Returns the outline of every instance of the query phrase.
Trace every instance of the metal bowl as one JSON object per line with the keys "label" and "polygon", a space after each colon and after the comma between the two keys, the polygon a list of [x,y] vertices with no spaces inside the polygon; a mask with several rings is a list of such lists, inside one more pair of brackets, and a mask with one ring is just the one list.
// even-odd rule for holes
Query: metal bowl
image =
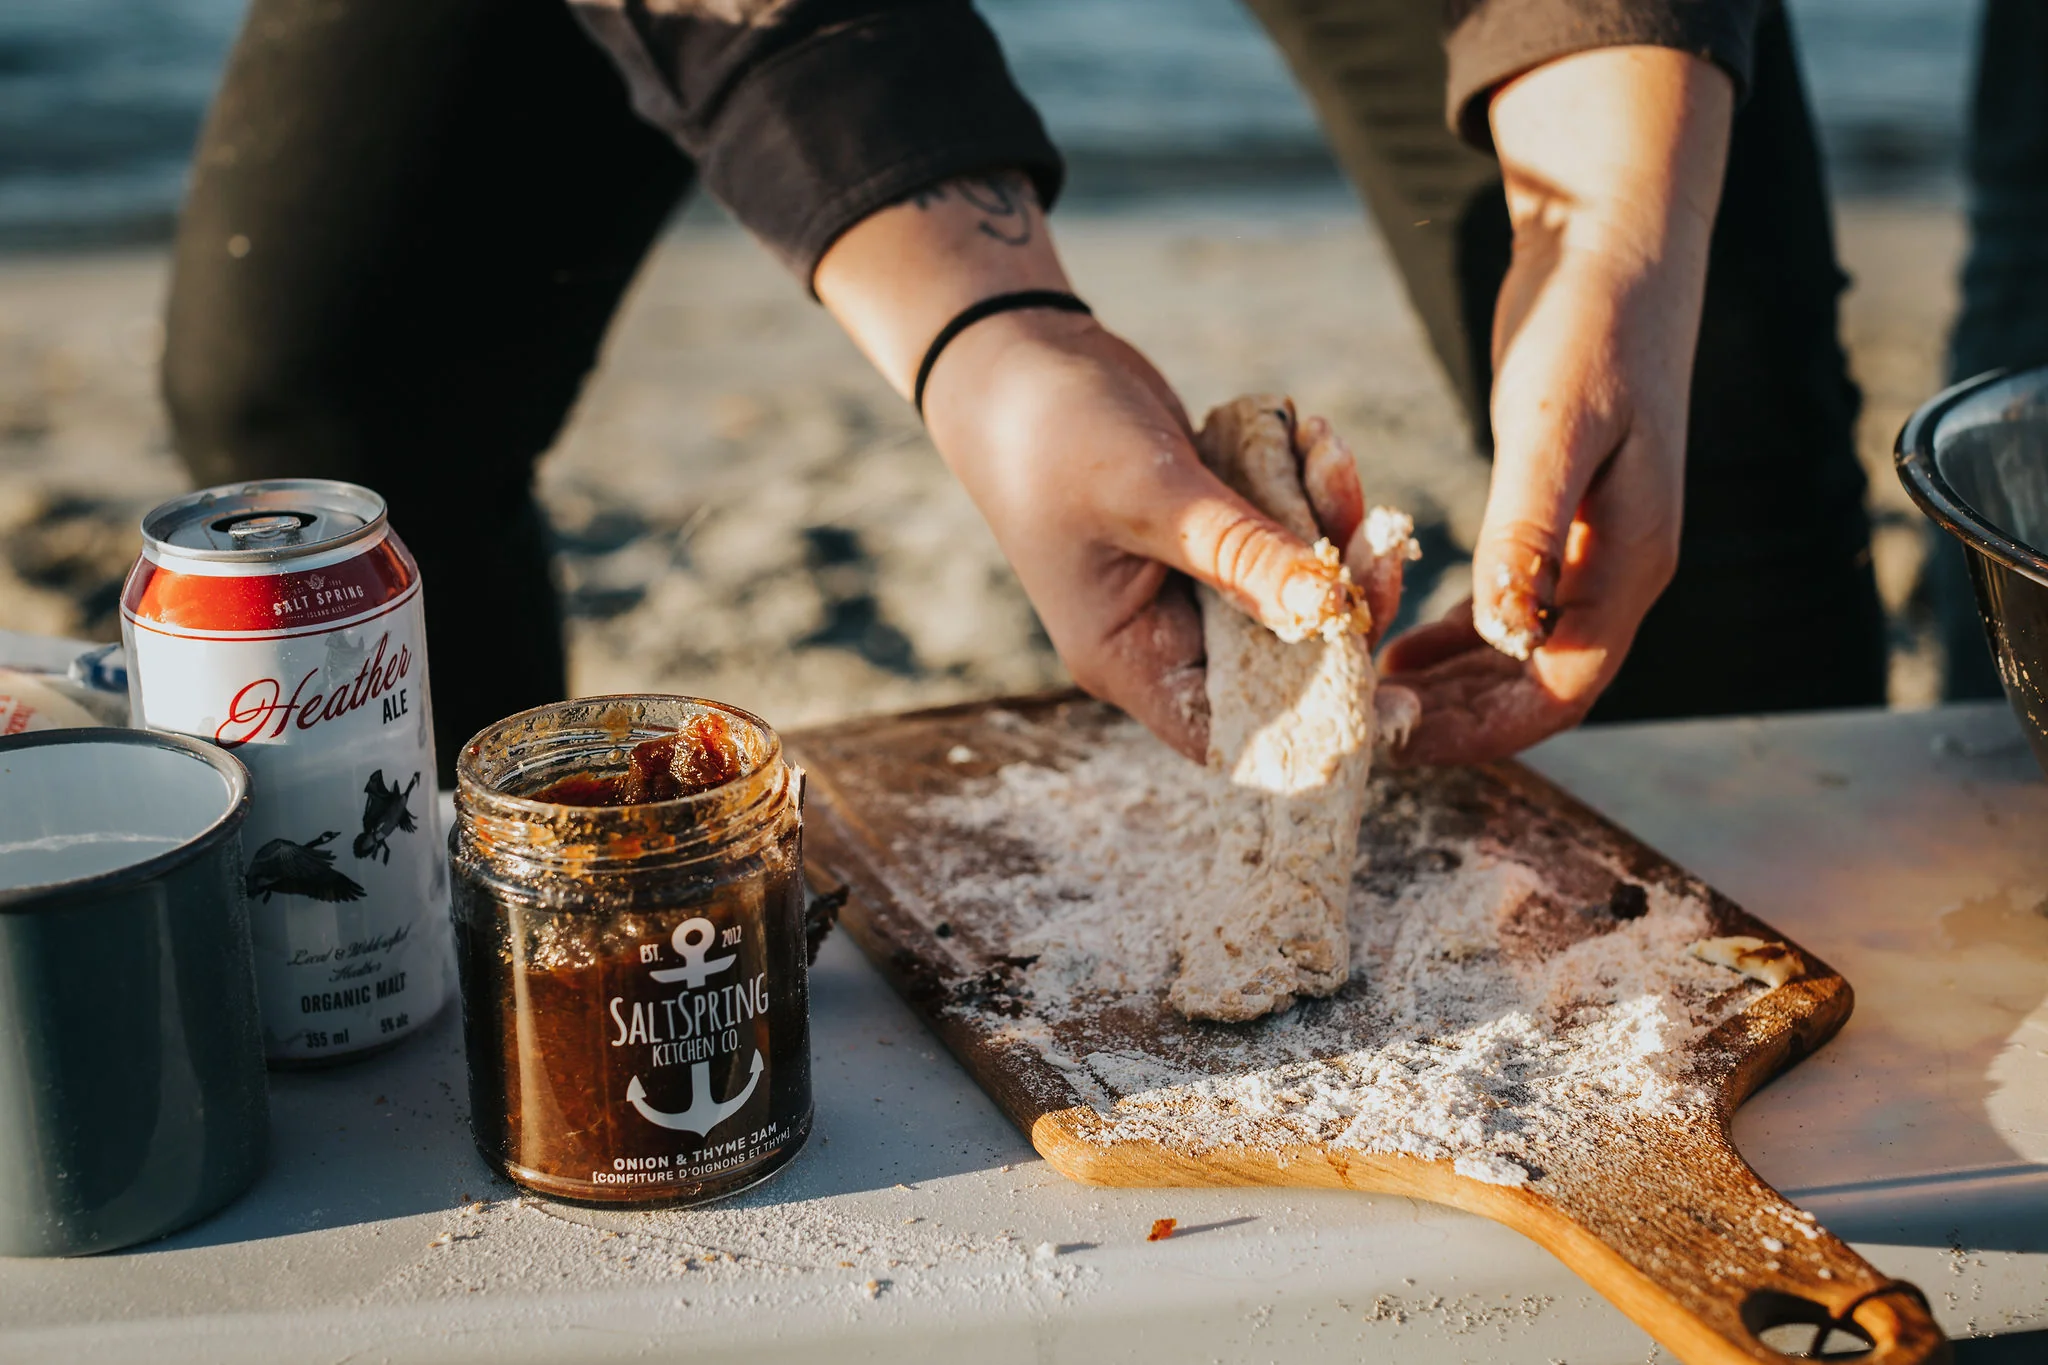
{"label": "metal bowl", "polygon": [[1911,416],[1900,433],[1895,452],[1897,471],[1909,495],[1929,516],[1964,545],[1981,617],[2007,696],[2028,737],[2038,763],[2048,774],[2048,367],[2015,372],[1994,372],[1959,384],[1934,397]]}
{"label": "metal bowl", "polygon": [[203,1218],[240,1194],[260,1171],[268,1130],[266,1077],[258,1026],[249,916],[242,884],[241,830],[250,804],[247,770],[225,751],[182,737],[128,730],[70,728],[0,738],[0,1173],[0,1255],[45,1256],[97,1252],[149,1240]]}

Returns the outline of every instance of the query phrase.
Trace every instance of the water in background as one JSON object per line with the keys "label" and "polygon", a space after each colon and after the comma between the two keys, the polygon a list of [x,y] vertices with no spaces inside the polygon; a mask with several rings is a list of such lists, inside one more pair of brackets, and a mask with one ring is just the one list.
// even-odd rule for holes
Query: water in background
{"label": "water in background", "polygon": [[[1073,167],[1072,204],[1115,205],[1173,195],[1287,188],[1335,192],[1336,179],[1315,123],[1276,53],[1237,0],[980,0]],[[160,238],[170,231],[188,152],[244,0],[12,0],[0,6],[0,244],[52,246]],[[1966,0],[1791,0],[1837,189],[1849,193],[1951,194],[1960,151],[1975,7]]]}
{"label": "water in background", "polygon": [[243,7],[239,0],[9,0],[0,4],[0,242],[96,240],[166,236],[179,198],[185,165],[196,131]]}

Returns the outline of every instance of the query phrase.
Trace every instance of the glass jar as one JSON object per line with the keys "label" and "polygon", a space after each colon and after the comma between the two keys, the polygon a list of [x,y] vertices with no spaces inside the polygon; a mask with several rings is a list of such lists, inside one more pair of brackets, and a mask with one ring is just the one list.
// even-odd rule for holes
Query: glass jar
{"label": "glass jar", "polygon": [[[467,744],[458,760],[453,891],[475,1139],[486,1160],[523,1187],[553,1197],[602,1205],[675,1206],[717,1199],[768,1177],[800,1150],[812,1122],[801,843],[801,772],[785,761],[779,737],[761,719],[714,702],[662,695],[581,699],[526,711],[486,728]],[[639,771],[649,741],[707,731],[729,747],[721,781],[670,799],[590,805],[591,793]]]}

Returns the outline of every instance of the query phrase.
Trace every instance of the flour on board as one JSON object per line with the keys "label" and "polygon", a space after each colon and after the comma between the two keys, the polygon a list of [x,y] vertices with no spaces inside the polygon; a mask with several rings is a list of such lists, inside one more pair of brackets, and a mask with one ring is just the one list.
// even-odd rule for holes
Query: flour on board
{"label": "flour on board", "polygon": [[1471,1178],[1518,1185],[1565,1161],[1597,1159],[1573,1144],[1587,1114],[1706,1115],[1715,1101],[1688,1073],[1687,1046],[1758,997],[1763,989],[1687,952],[1713,929],[1705,899],[1661,884],[1629,888],[1628,915],[1609,915],[1482,838],[1431,828],[1432,816],[1406,793],[1378,802],[1379,865],[1352,878],[1347,917],[1353,975],[1337,995],[1249,1025],[1215,1026],[1172,1019],[1164,998],[1175,976],[1174,911],[1207,874],[1215,833],[1200,774],[1130,722],[1116,721],[1069,761],[1009,763],[951,793],[917,801],[919,827],[940,835],[896,848],[925,885],[945,885],[949,934],[1015,969],[1002,999],[955,1008],[984,1011],[983,1033],[1043,1056],[1069,1090],[1100,1112],[1097,1140],[1147,1139],[1182,1148],[1315,1146],[1453,1160]]}

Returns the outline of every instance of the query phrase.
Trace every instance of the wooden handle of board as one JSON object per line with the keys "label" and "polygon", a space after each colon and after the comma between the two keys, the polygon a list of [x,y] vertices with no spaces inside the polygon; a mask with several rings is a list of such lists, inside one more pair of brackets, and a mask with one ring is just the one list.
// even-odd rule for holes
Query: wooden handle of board
{"label": "wooden handle of board", "polygon": [[1812,1340],[1786,1343],[1797,1351],[1823,1346],[1832,1329],[1843,1328],[1872,1345],[1863,1365],[1947,1365],[1951,1348],[1917,1287],[1886,1277],[1761,1180],[1733,1148],[1721,1124],[1622,1120],[1574,1135],[1575,1160],[1560,1159],[1521,1188],[1484,1183],[1455,1173],[1453,1163],[1321,1148],[1179,1150],[1141,1140],[1103,1140],[1096,1111],[1083,1107],[1044,1114],[1030,1128],[1034,1146],[1063,1174],[1087,1184],[1130,1187],[1305,1185],[1405,1194],[1465,1209],[1515,1228],[1549,1250],[1688,1365],[1774,1365],[1788,1356],[1760,1336],[1774,1327],[1807,1324],[1816,1329]]}
{"label": "wooden handle of board", "polygon": [[1844,1329],[1870,1343],[1867,1365],[1930,1365],[1951,1360],[1950,1347],[1919,1288],[1883,1275],[1754,1174],[1718,1124],[1692,1128],[1653,1121],[1616,1126],[1600,1135],[1593,1169],[1556,1169],[1530,1190],[1525,1217],[1503,1216],[1504,1209],[1482,1209],[1532,1234],[1689,1365],[1747,1365],[1786,1358],[1760,1335],[1773,1327],[1808,1323],[1817,1330],[1810,1347],[1816,1355],[1833,1329]]}

